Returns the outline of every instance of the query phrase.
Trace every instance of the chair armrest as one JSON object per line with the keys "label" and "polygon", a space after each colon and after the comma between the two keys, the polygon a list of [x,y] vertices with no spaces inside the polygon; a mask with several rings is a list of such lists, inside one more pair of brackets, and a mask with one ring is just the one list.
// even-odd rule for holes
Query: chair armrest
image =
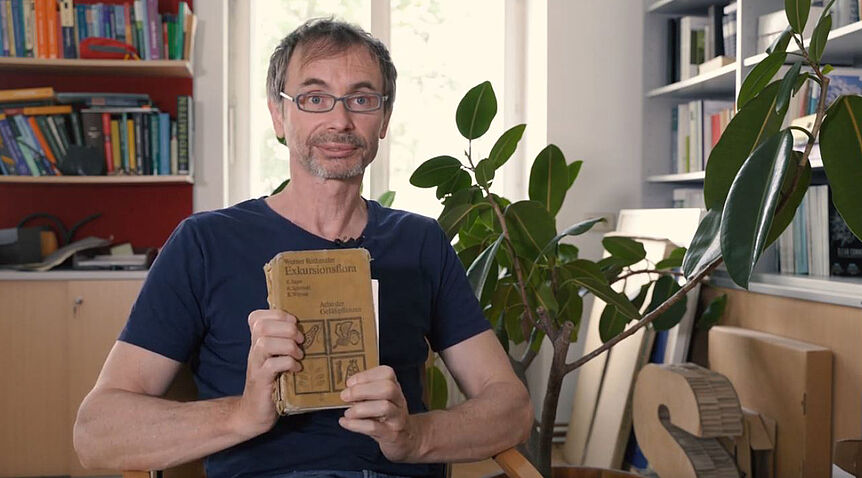
{"label": "chair armrest", "polygon": [[162,478],[162,471],[123,471],[122,476],[124,478]]}
{"label": "chair armrest", "polygon": [[534,466],[515,448],[510,448],[493,457],[494,460],[510,478],[542,478],[542,476]]}

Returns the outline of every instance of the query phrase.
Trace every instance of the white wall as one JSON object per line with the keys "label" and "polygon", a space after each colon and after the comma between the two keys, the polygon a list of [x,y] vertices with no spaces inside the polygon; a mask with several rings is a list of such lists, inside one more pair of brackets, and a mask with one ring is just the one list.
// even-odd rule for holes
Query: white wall
{"label": "white wall", "polygon": [[[560,146],[568,161],[584,160],[579,177],[569,194],[558,216],[558,230],[595,215],[641,206],[641,109],[642,101],[643,3],[630,0],[547,0],[547,141]],[[537,417],[540,412],[551,355],[547,344],[528,373]],[[577,376],[576,372],[565,379],[557,414],[557,423],[567,423],[571,414],[571,403]],[[580,237],[575,243],[580,249],[582,257],[597,259],[601,255],[600,232],[592,232]],[[570,360],[583,354],[583,342],[571,346]],[[581,323],[581,337],[585,336],[586,323]],[[584,315],[588,316],[589,306],[587,302]]]}
{"label": "white wall", "polygon": [[226,186],[227,146],[228,50],[228,11],[227,0],[206,0],[205,5],[196,5],[195,12],[198,18],[194,59],[194,114],[195,128],[194,135],[195,167],[194,176],[195,180],[193,204],[194,212],[221,208],[226,205],[227,190]]}

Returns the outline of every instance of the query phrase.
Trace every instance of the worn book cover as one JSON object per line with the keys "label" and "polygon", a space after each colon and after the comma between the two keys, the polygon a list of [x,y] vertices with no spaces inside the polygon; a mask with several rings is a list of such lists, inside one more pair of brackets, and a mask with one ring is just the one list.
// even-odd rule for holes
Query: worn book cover
{"label": "worn book cover", "polygon": [[379,362],[369,254],[366,249],[345,249],[281,252],[264,266],[270,308],[282,310],[295,316],[304,335],[302,369],[299,373],[281,373],[277,379],[272,398],[280,415],[299,413],[322,409],[348,407],[339,397],[348,377],[361,371],[375,367]]}

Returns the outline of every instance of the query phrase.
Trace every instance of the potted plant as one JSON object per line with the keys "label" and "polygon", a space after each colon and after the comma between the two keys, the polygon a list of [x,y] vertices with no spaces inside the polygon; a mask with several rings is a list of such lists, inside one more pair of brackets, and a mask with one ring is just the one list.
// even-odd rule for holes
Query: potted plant
{"label": "potted plant", "polygon": [[[448,155],[433,157],[418,167],[410,178],[414,187],[433,188],[445,207],[438,219],[465,266],[471,286],[502,343],[517,374],[526,382],[525,373],[545,338],[553,346],[553,356],[537,428],[526,445],[525,453],[543,474],[550,476],[552,430],[563,377],[645,326],[669,329],[681,319],[686,293],[723,262],[732,280],[745,289],[760,255],[790,223],[812,179],[808,155],[819,138],[824,166],[835,206],[857,238],[862,236],[862,195],[858,194],[862,171],[862,96],[845,95],[826,105],[830,66],[819,63],[831,28],[830,1],[819,20],[809,45],[804,44],[801,32],[808,18],[810,0],[785,0],[789,28],[768,48],[766,58],[754,67],[744,81],[737,100],[737,112],[710,155],[703,184],[707,210],[689,248],[678,250],[646,272],[629,270],[645,256],[643,245],[620,236],[602,241],[610,256],[596,262],[579,256],[576,247],[560,242],[564,237],[582,234],[603,219],[590,219],[558,231],[555,217],[578,176],[582,161],[567,163],[561,150],[552,143],[534,159],[529,180],[529,199],[514,201],[490,192],[496,171],[511,157],[526,128],[521,123],[502,134],[487,155],[475,155],[471,142],[486,133],[497,111],[496,100],[491,83],[483,82],[466,93],[456,111],[456,125],[467,142],[464,161]],[[578,332],[586,292],[606,302],[600,325],[604,344],[572,363],[565,360],[570,344]],[[821,93],[812,130],[796,127],[781,129],[790,99],[808,79],[819,84]],[[633,298],[618,292],[611,285],[627,275],[648,272],[660,275]],[[794,151],[791,130],[798,130],[808,138],[803,152]],[[779,80],[771,81],[788,59],[796,59]],[[686,281],[681,286],[671,277],[680,266]],[[652,289],[652,306],[641,312],[647,290]],[[705,320],[715,321],[721,305],[716,303]],[[508,349],[510,343],[530,343],[525,347]],[[799,49],[786,51],[791,39]]]}

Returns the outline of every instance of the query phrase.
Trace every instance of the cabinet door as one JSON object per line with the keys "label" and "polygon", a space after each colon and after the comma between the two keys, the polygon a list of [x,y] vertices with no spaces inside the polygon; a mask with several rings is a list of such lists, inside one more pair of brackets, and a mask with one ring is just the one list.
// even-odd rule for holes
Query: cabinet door
{"label": "cabinet door", "polygon": [[[80,403],[94,385],[106,358],[127,320],[131,307],[141,288],[142,280],[100,281],[69,281],[67,309],[70,311],[68,328],[69,368],[69,396],[66,412],[70,423],[74,423]],[[68,437],[68,474],[72,476],[91,476],[109,474],[117,475],[116,470],[86,470],[81,466],[72,446],[71,433]]]}
{"label": "cabinet door", "polygon": [[0,476],[38,476],[66,474],[67,453],[71,427],[67,410],[68,394],[67,377],[68,371],[66,281],[29,281],[0,281],[0,425]]}

